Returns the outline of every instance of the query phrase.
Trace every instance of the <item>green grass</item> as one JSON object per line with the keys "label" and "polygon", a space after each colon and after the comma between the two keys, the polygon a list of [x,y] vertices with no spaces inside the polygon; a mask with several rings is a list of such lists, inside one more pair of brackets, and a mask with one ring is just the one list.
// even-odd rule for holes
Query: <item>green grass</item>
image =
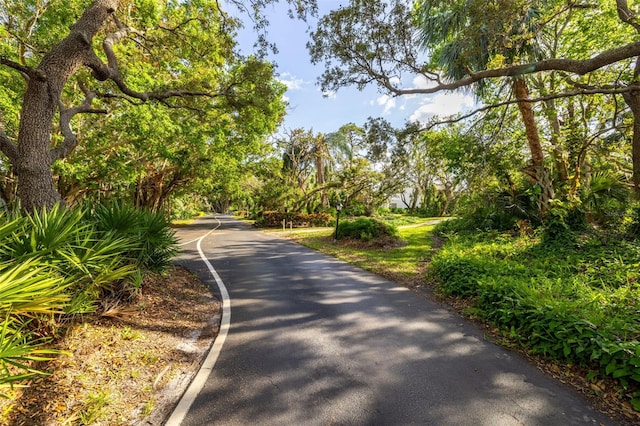
{"label": "green grass", "polygon": [[410,285],[421,285],[424,279],[422,272],[424,262],[433,254],[431,232],[433,226],[414,227],[399,228],[400,236],[407,245],[391,248],[364,248],[360,246],[356,247],[345,245],[339,240],[337,245],[333,241],[333,231],[325,230],[314,232],[293,232],[292,237],[301,244],[311,248],[328,254],[385,277]]}

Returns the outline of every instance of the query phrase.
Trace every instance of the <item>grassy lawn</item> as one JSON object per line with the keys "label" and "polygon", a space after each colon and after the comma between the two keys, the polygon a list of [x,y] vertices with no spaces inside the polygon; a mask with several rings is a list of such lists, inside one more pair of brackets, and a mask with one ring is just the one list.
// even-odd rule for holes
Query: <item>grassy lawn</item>
{"label": "grassy lawn", "polygon": [[432,226],[412,226],[406,223],[398,229],[406,246],[377,248],[348,241],[333,242],[332,231],[302,232],[292,231],[291,238],[304,245],[346,261],[407,286],[414,287],[433,282],[437,293],[465,301],[465,313],[485,322],[501,332],[509,343],[543,359],[558,362],[567,369],[577,368],[582,374],[589,392],[598,396],[617,399],[626,415],[640,421],[640,255],[640,242],[595,235],[583,236],[572,246],[544,246],[538,237],[515,237],[507,234],[489,233],[450,237],[439,250],[433,248]]}
{"label": "grassy lawn", "polygon": [[[400,234],[406,245],[388,248],[367,248],[360,245],[355,245],[341,242],[333,243],[333,230],[324,230],[313,232],[306,230],[295,230],[290,234],[292,239],[303,245],[330,255],[405,285],[412,286],[421,286],[424,281],[424,270],[426,263],[433,254],[431,232],[433,225],[409,226],[399,228]],[[426,219],[421,219],[412,223],[423,223]]]}

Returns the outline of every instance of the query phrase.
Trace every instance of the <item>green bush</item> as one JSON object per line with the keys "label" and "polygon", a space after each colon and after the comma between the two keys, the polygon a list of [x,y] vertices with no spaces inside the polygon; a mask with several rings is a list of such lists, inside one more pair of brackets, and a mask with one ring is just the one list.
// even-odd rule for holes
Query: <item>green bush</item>
{"label": "green bush", "polygon": [[97,230],[103,236],[116,240],[120,238],[126,240],[130,248],[122,253],[130,260],[138,267],[156,272],[163,272],[171,263],[173,257],[177,251],[175,233],[170,227],[170,221],[165,215],[135,208],[133,205],[116,201],[96,205],[87,211],[87,217],[94,223]]}
{"label": "green bush", "polygon": [[287,212],[265,211],[267,212],[260,212],[257,217],[255,222],[256,226],[261,227],[273,228],[274,227],[282,227],[283,220],[285,221],[287,228],[292,224],[293,227],[306,227],[327,226],[331,225],[333,221],[333,217],[327,213],[310,213],[312,214]]}
{"label": "green bush", "polygon": [[12,387],[36,375],[44,373],[35,369],[30,365],[33,361],[44,360],[60,352],[41,347],[51,339],[30,324],[39,317],[62,312],[69,299],[66,289],[70,283],[52,273],[51,268],[36,257],[31,260],[11,265],[5,264],[0,271],[0,397],[2,388]]}
{"label": "green bush", "polygon": [[[595,369],[602,375],[616,379],[629,394],[636,394],[630,402],[640,411],[640,310],[639,274],[637,267],[639,248],[637,243],[621,241],[614,247],[596,238],[585,239],[580,243],[560,246],[540,244],[539,238],[516,238],[504,234],[487,233],[473,236],[459,235],[449,239],[445,246],[434,256],[430,265],[430,272],[437,280],[438,286],[445,294],[472,298],[473,312],[493,324],[534,353]],[[567,228],[560,226],[562,234]],[[540,238],[550,238],[543,234]]]}
{"label": "green bush", "polygon": [[497,188],[489,190],[483,193],[468,197],[460,202],[458,209],[458,218],[447,221],[437,227],[436,232],[485,231],[493,230],[501,232],[518,230],[518,221],[525,221],[534,226],[540,225],[540,218],[536,202],[539,190],[538,186],[523,186],[505,189]]}
{"label": "green bush", "polygon": [[28,365],[33,361],[42,360],[57,352],[41,347],[50,340],[41,336],[52,336],[67,315],[94,311],[103,297],[127,297],[135,293],[142,283],[142,269],[161,271],[169,265],[176,250],[176,240],[164,215],[137,210],[125,204],[111,203],[107,205],[95,205],[90,208],[64,209],[59,206],[25,215],[16,212],[10,215],[0,215],[0,387],[14,386],[40,372]]}
{"label": "green bush", "polygon": [[541,244],[547,246],[570,246],[576,243],[576,236],[564,219],[567,217],[568,211],[560,206],[556,206],[550,209],[547,220],[544,223],[542,230],[542,237]]}
{"label": "green bush", "polygon": [[362,217],[354,220],[346,220],[340,222],[337,231],[337,238],[350,238],[363,240],[365,241],[386,236],[399,238],[399,233],[396,227],[375,219]]}
{"label": "green bush", "polygon": [[[83,208],[65,209],[56,206],[49,210],[41,210],[25,215],[15,214],[16,220],[20,225],[5,241],[3,248],[0,252],[0,260],[7,262],[27,262],[37,258],[40,264],[47,265],[69,285],[69,291],[74,300],[67,309],[67,313],[77,313],[90,312],[96,309],[98,299],[108,292],[126,293],[128,279],[135,271],[136,265],[130,262],[126,254],[135,246],[132,241],[119,237],[113,233],[99,232],[92,221],[86,219],[86,212]],[[77,297],[87,301],[83,305],[76,302]]]}

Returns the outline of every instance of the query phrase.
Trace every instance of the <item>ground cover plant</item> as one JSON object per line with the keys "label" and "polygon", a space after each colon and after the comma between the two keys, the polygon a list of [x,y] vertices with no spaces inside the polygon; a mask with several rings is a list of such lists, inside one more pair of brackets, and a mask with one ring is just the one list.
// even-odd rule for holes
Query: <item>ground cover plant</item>
{"label": "ground cover plant", "polygon": [[434,257],[430,266],[430,273],[437,279],[439,289],[444,295],[468,298],[471,314],[494,325],[504,332],[510,340],[516,342],[531,353],[585,368],[589,371],[588,378],[595,381],[601,376],[617,380],[619,393],[635,410],[640,411],[640,288],[640,245],[639,241],[617,240],[595,234],[584,236],[574,244],[549,244],[543,236],[519,236],[490,232],[484,233],[450,235],[446,244]]}
{"label": "ground cover plant", "polygon": [[112,302],[131,300],[139,290],[146,271],[162,272],[169,266],[176,249],[176,241],[163,214],[145,212],[119,203],[67,209],[57,206],[49,210],[38,210],[28,214],[6,212],[0,215],[0,392],[42,373],[32,366],[33,362],[43,360],[56,353],[44,346],[58,336],[63,325],[68,324],[78,315],[95,312]]}

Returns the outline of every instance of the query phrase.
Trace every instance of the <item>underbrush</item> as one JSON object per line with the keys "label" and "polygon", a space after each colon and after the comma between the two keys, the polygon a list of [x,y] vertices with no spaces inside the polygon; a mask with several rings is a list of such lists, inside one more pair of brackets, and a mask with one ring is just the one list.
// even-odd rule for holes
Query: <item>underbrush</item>
{"label": "underbrush", "polygon": [[511,339],[518,342],[530,352],[590,369],[589,378],[607,377],[617,380],[621,392],[636,410],[640,409],[640,242],[595,235],[580,236],[573,244],[546,244],[541,237],[516,237],[509,234],[491,232],[471,235],[451,235],[443,248],[434,257],[430,266],[430,274],[438,281],[439,290],[446,295],[468,298],[472,301],[473,314],[492,323],[499,328]]}
{"label": "underbrush", "polygon": [[354,220],[345,220],[339,223],[337,230],[337,238],[348,238],[366,241],[382,238],[392,238],[399,239],[399,234],[398,229],[394,226],[375,219],[361,217]]}
{"label": "underbrush", "polygon": [[47,211],[37,211],[31,214],[7,213],[0,215],[0,389],[17,385],[41,373],[31,367],[32,362],[46,359],[54,353],[43,346],[56,337],[61,327],[78,315],[95,312],[108,300],[131,300],[140,289],[145,271],[161,272],[170,265],[176,249],[176,241],[164,215],[138,210],[121,202],[73,209],[54,208]]}

